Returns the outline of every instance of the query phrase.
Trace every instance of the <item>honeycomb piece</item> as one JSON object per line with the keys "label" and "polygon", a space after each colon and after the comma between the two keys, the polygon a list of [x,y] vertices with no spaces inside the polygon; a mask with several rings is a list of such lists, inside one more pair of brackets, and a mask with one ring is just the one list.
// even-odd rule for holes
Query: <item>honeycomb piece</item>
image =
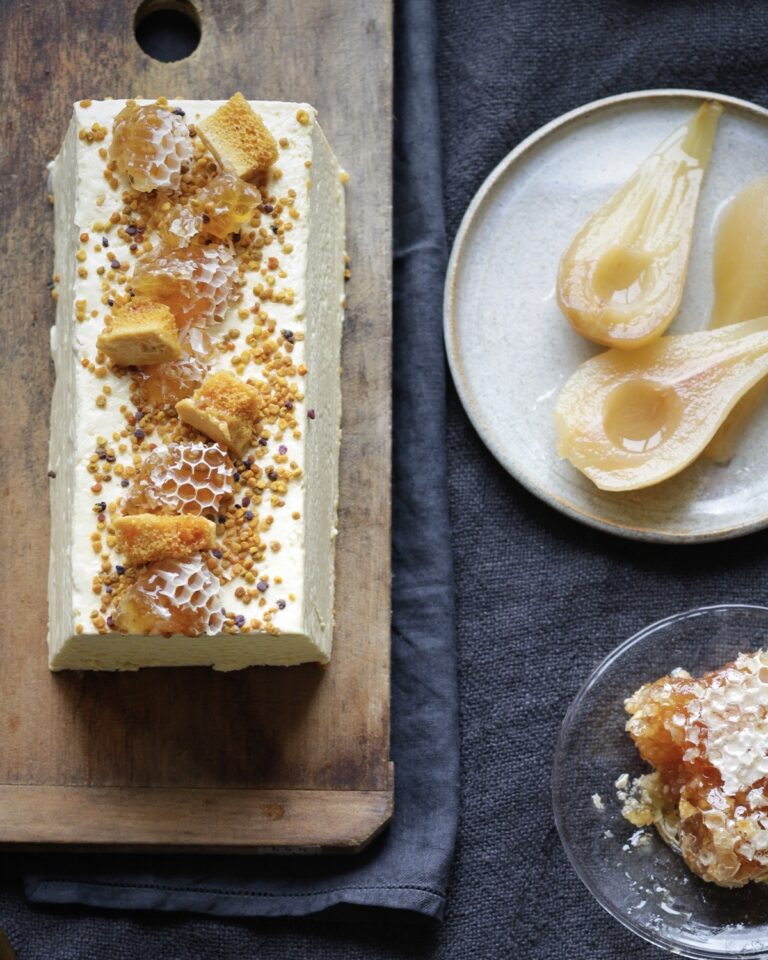
{"label": "honeycomb piece", "polygon": [[132,283],[136,291],[168,306],[172,312],[180,330],[185,331],[192,325],[210,324],[216,316],[222,316],[232,301],[238,274],[237,265],[232,255],[226,247],[214,244],[207,246],[193,245],[175,248],[164,244],[143,255],[137,261]]}
{"label": "honeycomb piece", "polygon": [[148,300],[136,299],[123,306],[116,308],[108,319],[102,332],[97,339],[97,348],[107,354],[115,364],[122,366],[135,366],[159,364],[179,359],[181,351],[176,323],[173,315],[167,306]]}
{"label": "honeycomb piece", "polygon": [[117,518],[114,522],[118,551],[124,555],[129,565],[140,565],[166,559],[185,560],[202,550],[210,549],[215,546],[216,525],[205,517],[188,515],[178,516],[166,516],[143,513]]}
{"label": "honeycomb piece", "polygon": [[231,449],[238,457],[243,457],[251,443],[254,423],[259,417],[261,396],[255,388],[228,372],[222,371],[209,376],[191,399],[185,399],[176,404],[177,413],[182,420],[212,439]]}
{"label": "honeycomb piece", "polygon": [[135,477],[131,491],[123,503],[123,515],[142,513],[173,514],[179,513],[200,515],[211,512],[218,513],[223,502],[232,496],[233,466],[225,449],[219,446],[200,443],[181,444],[171,443],[166,446],[157,448],[145,458]]}
{"label": "honeycomb piece", "polygon": [[134,375],[142,402],[149,406],[157,408],[173,406],[180,400],[190,396],[203,383],[208,371],[208,363],[202,358],[194,354],[184,353],[179,360],[137,370]]}
{"label": "honeycomb piece", "polygon": [[220,597],[221,584],[217,576],[210,571],[199,555],[186,562],[170,560],[152,564],[140,571],[136,581],[124,592],[113,618],[116,628],[122,633],[144,635],[167,635],[182,634],[188,636],[220,634],[224,620],[224,615]]}
{"label": "honeycomb piece", "polygon": [[222,241],[236,233],[250,220],[262,199],[261,192],[257,188],[228,172],[219,172],[189,200],[188,205],[176,207],[170,215],[170,219],[161,226],[159,232],[164,243],[170,248],[187,247],[200,237],[207,237]]}
{"label": "honeycomb piece", "polygon": [[654,822],[663,838],[678,848],[691,870],[704,879],[722,886],[739,887],[753,880],[768,879],[768,652],[760,650],[696,679],[681,670],[644,686],[625,702],[630,717],[626,726],[642,757],[655,766],[656,773],[637,780],[622,812],[634,823]]}
{"label": "honeycomb piece", "polygon": [[241,93],[236,93],[232,98],[197,125],[197,131],[221,167],[246,181],[266,170],[277,160],[278,154],[277,144],[259,114],[255,112]]}
{"label": "honeycomb piece", "polygon": [[163,190],[177,191],[180,187],[182,166],[191,160],[193,153],[193,146],[187,126],[183,119],[169,109],[156,104],[141,106],[133,100],[114,119],[110,156],[117,165],[118,170],[126,177],[133,188],[140,192]]}
{"label": "honeycomb piece", "polygon": [[631,717],[627,724],[627,729],[644,759],[660,772],[664,779],[672,780],[678,773],[682,754],[685,749],[683,741],[685,729],[678,721],[687,705],[697,694],[701,695],[703,687],[686,674],[680,673],[643,686],[626,701],[625,706]]}
{"label": "honeycomb piece", "polygon": [[262,201],[261,193],[258,189],[231,173],[223,171],[213,178],[193,197],[192,204],[201,219],[201,232],[223,241],[230,235],[239,231],[251,218],[255,210]]}
{"label": "honeycomb piece", "polygon": [[191,396],[196,389],[202,385],[208,372],[215,342],[209,328],[191,326],[180,336],[182,352],[180,359],[150,367],[137,368],[133,372],[133,377],[138,389],[142,402],[146,405],[157,408],[173,406],[181,399]]}
{"label": "honeycomb piece", "polygon": [[184,247],[188,246],[202,233],[203,219],[201,214],[196,214],[187,206],[178,206],[173,210],[169,220],[159,227],[159,234],[164,243],[170,248]]}

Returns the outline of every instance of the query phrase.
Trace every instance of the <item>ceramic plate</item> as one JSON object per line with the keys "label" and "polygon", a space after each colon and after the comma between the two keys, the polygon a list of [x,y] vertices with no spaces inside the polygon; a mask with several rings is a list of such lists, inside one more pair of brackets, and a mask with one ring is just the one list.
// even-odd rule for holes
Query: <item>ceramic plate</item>
{"label": "ceramic plate", "polygon": [[648,489],[622,494],[602,492],[555,452],[554,409],[558,392],[577,365],[600,349],[573,332],[557,305],[555,289],[558,260],[583,222],[676,127],[689,120],[703,99],[717,99],[726,106],[700,198],[686,289],[670,334],[706,328],[711,308],[713,240],[718,217],[728,200],[749,181],[768,172],[768,111],[742,100],[698,91],[663,90],[628,94],[591,103],[550,123],[525,140],[494,169],[470,205],[456,239],[449,264],[445,298],[445,339],[454,381],[468,415],[489,449],[506,469],[535,495],[575,519],[625,537],[645,540],[687,542],[732,538],[768,525],[768,405],[764,405],[748,427],[730,464],[723,466],[701,459],[672,479]]}

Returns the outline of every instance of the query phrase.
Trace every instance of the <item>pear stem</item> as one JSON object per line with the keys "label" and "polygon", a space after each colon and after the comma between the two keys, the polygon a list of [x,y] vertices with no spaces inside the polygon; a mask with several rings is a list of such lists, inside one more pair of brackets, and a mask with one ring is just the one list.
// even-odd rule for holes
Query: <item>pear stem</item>
{"label": "pear stem", "polygon": [[690,123],[688,131],[682,144],[682,149],[704,167],[708,164],[716,133],[718,124],[723,112],[723,105],[717,101],[706,101],[699,109]]}

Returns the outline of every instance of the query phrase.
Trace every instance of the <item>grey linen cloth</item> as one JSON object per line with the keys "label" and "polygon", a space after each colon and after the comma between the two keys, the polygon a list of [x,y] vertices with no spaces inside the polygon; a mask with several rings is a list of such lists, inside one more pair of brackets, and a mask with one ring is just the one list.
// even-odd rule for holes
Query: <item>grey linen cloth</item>
{"label": "grey linen cloth", "polygon": [[[25,960],[133,956],[138,945],[146,956],[246,958],[410,958],[564,960],[651,960],[662,955],[613,922],[592,900],[567,864],[552,822],[547,789],[553,743],[566,706],[590,671],[618,642],[653,620],[697,605],[726,601],[768,603],[768,534],[696,548],[650,546],[615,539],[569,521],[537,501],[504,473],[479,441],[449,387],[446,443],[457,602],[461,752],[461,818],[458,849],[444,924],[436,925],[412,917],[358,912],[359,925],[330,920],[215,923],[207,918],[82,913],[28,906],[10,883],[0,889],[0,919]],[[690,0],[512,0],[439,0],[438,71],[445,216],[449,243],[473,194],[496,163],[526,135],[563,112],[596,98],[628,90],[661,87],[705,88],[768,104],[768,6],[758,0],[694,2]],[[421,0],[399,0],[395,35],[400,54],[414,40],[406,12],[428,8]],[[399,112],[408,93],[400,74]],[[478,330],[493,347],[493,330]],[[422,139],[434,136],[428,124]]]}

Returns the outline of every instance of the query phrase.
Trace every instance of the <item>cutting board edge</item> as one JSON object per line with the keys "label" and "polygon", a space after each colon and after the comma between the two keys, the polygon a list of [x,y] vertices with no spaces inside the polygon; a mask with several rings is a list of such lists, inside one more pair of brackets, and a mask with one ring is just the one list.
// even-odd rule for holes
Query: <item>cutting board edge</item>
{"label": "cutting board edge", "polygon": [[[144,851],[246,853],[357,853],[387,826],[394,810],[393,765],[389,762],[390,786],[383,790],[273,790],[186,788],[0,785],[0,849],[13,850],[54,848],[82,851]],[[88,841],[82,841],[84,819],[88,821]]]}

